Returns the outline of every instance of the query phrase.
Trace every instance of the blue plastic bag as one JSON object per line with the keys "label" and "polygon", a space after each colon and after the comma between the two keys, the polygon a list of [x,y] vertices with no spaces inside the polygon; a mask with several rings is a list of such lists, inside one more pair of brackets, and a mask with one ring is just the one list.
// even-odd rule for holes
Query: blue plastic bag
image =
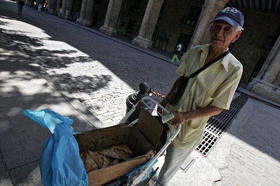
{"label": "blue plastic bag", "polygon": [[44,186],[88,186],[88,179],[85,167],[80,157],[79,151],[79,147],[77,142],[73,135],[74,133],[72,126],[73,121],[69,118],[61,116],[57,113],[50,110],[45,109],[38,111],[25,110],[24,114],[29,117],[42,126],[48,128],[53,135],[45,140],[43,145],[43,149],[41,154],[40,161],[41,180]]}

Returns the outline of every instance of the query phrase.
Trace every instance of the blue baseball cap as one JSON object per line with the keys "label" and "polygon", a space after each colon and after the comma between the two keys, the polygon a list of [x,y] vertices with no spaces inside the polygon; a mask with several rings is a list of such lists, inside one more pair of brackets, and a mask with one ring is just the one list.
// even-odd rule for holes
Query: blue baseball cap
{"label": "blue baseball cap", "polygon": [[242,12],[237,9],[233,7],[226,7],[217,14],[213,21],[214,22],[220,20],[225,22],[235,27],[240,26],[243,28],[244,22],[244,16]]}

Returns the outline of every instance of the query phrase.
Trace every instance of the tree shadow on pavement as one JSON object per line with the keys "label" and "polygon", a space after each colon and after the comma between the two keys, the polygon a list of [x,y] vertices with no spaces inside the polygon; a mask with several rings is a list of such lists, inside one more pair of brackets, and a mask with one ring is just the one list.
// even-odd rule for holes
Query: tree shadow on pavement
{"label": "tree shadow on pavement", "polygon": [[[64,56],[60,57],[59,55],[65,55],[72,54],[76,52],[75,50],[56,50],[38,49],[34,49],[34,47],[43,47],[44,45],[40,39],[36,38],[32,38],[25,35],[21,32],[11,31],[7,32],[0,28],[0,48],[11,53],[7,55],[3,54],[1,59],[1,67],[0,71],[8,71],[12,73],[15,71],[22,70],[38,71],[40,75],[45,74],[46,76],[50,76],[44,71],[55,69],[64,68],[71,64],[78,62],[81,63],[88,63],[93,62],[91,58],[86,56],[68,57]],[[64,90],[69,92],[84,91],[88,93],[96,91],[106,86],[112,79],[110,75],[94,75],[93,77],[85,75],[81,75],[73,77],[70,73],[61,73],[60,75],[55,74],[50,78],[55,85],[58,90]]]}
{"label": "tree shadow on pavement", "polygon": [[[67,73],[51,76],[45,71],[49,70],[63,68],[78,61],[85,63],[92,61],[89,57],[80,56],[74,58],[66,55],[72,55],[77,51],[71,50],[55,50],[39,49],[44,46],[42,39],[28,36],[23,32],[15,30],[6,30],[0,27],[0,159],[0,174],[7,172],[11,175],[15,172],[31,162],[35,162],[39,159],[43,142],[50,134],[49,132],[23,115],[24,109],[43,109],[45,105],[47,108],[53,106],[62,109],[56,111],[63,115],[67,114],[67,116],[74,120],[73,126],[78,123],[80,129],[91,129],[95,126],[89,126],[89,123],[79,117],[77,112],[68,111],[71,104],[66,105],[65,100],[58,91],[65,90],[68,92],[79,91],[85,91],[92,92],[96,91],[106,86],[111,80],[110,75],[103,75],[91,77],[86,75],[81,75],[73,77],[71,74]],[[27,176],[33,171],[33,167],[15,175],[12,181],[14,185],[25,183]],[[5,22],[1,22],[1,26],[9,24]],[[100,121],[96,117],[96,123]],[[89,111],[89,108],[84,109]]]}
{"label": "tree shadow on pavement", "polygon": [[[177,76],[174,72],[176,68],[174,65],[163,65],[160,59],[153,57],[133,48],[116,41],[113,41],[107,37],[102,37],[102,33],[90,32],[79,26],[74,26],[69,23],[62,21],[56,17],[49,15],[44,16],[44,14],[36,12],[28,8],[26,10],[26,15],[20,20],[26,23],[31,24],[41,29],[50,36],[52,40],[62,41],[76,48],[90,56],[92,59],[100,61],[105,66],[131,87],[137,91],[139,83],[145,81],[149,83],[152,88],[164,94],[172,86],[173,80],[175,80]],[[12,17],[16,17],[7,11],[6,15]],[[73,27],[69,31],[64,27]],[[38,19],[34,19],[34,15],[38,16]]]}

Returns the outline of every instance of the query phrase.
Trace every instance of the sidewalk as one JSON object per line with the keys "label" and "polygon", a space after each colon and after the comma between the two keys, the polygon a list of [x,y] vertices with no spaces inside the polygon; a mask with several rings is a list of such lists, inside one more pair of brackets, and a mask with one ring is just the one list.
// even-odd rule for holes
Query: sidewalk
{"label": "sidewalk", "polygon": [[279,136],[280,132],[280,128],[279,124],[280,118],[280,109],[263,103],[254,99],[249,98],[229,127],[222,135],[210,153],[205,158],[195,150],[191,155],[193,162],[186,173],[181,169],[171,181],[170,186],[174,185],[203,186],[280,186],[280,140]]}

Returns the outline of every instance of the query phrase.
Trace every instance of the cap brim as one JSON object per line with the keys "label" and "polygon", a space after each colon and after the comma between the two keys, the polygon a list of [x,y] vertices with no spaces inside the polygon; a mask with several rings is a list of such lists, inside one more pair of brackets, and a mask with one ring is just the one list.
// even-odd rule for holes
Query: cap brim
{"label": "cap brim", "polygon": [[224,16],[220,16],[222,17],[215,18],[214,21],[214,22],[220,20],[225,22],[235,27],[239,26],[243,27],[241,25],[232,19],[229,18]]}

